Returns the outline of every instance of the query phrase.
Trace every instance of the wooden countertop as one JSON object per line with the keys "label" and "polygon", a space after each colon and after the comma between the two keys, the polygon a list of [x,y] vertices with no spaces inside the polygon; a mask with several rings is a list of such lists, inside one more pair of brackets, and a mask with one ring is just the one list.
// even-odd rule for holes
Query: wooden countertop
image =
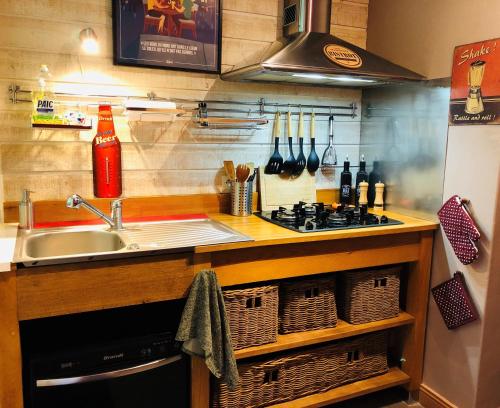
{"label": "wooden countertop", "polygon": [[372,236],[381,236],[429,230],[434,230],[438,228],[438,223],[421,219],[415,218],[392,212],[386,211],[382,214],[402,222],[404,224],[396,225],[391,225],[380,227],[372,227],[332,231],[309,233],[300,233],[273,224],[254,215],[247,217],[238,217],[225,214],[213,213],[208,216],[247,236],[251,237],[254,241],[195,247],[195,253],[205,253],[254,247],[297,243],[333,240],[351,238],[358,238]]}

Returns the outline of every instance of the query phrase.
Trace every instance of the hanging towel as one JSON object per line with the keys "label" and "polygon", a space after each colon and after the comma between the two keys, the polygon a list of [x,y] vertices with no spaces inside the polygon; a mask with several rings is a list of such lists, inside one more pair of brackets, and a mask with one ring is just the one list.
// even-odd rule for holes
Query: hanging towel
{"label": "hanging towel", "polygon": [[205,270],[200,272],[195,276],[175,340],[183,341],[182,350],[187,353],[204,359],[209,370],[218,378],[225,382],[231,390],[235,389],[240,381],[231,340],[229,325],[226,316],[225,306],[221,289],[214,270]]}

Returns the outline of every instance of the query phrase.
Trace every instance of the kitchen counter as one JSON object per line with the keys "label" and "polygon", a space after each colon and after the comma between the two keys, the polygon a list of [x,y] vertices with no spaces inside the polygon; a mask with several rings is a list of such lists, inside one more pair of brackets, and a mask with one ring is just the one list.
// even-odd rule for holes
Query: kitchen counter
{"label": "kitchen counter", "polygon": [[382,236],[395,234],[399,234],[437,229],[439,224],[434,222],[407,216],[398,213],[387,211],[376,215],[383,215],[403,222],[403,224],[349,229],[341,229],[333,231],[302,233],[296,232],[280,226],[273,224],[254,215],[247,217],[237,217],[226,214],[209,214],[210,217],[228,226],[236,231],[253,239],[253,241],[240,242],[227,244],[205,246],[197,247],[195,253],[204,253],[229,250],[265,246],[298,243],[336,240],[350,238],[358,238],[374,236]]}
{"label": "kitchen counter", "polygon": [[[248,248],[298,243],[327,241],[351,238],[358,238],[374,236],[381,236],[437,229],[438,224],[434,222],[407,216],[392,212],[386,211],[382,214],[403,222],[403,224],[340,230],[334,231],[303,233],[296,232],[270,223],[254,215],[247,217],[237,217],[226,214],[216,213],[209,214],[209,217],[224,224],[237,232],[252,238],[252,241],[248,241],[210,245],[197,246],[194,250],[195,253],[207,253]],[[0,272],[10,272],[16,244],[17,224],[0,224]]]}
{"label": "kitchen counter", "polygon": [[0,224],[0,272],[7,272],[11,270],[11,264],[13,259],[16,242],[18,227],[18,223],[12,223],[8,224]]}

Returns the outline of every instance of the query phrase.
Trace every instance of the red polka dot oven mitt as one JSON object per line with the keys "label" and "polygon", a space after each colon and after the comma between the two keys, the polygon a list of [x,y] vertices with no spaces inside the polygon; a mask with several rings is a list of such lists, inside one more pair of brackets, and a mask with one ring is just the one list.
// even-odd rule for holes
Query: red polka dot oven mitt
{"label": "red polka dot oven mitt", "polygon": [[446,202],[438,212],[439,219],[445,233],[458,259],[465,265],[470,264],[478,258],[479,251],[475,243],[480,237],[480,233],[468,211],[465,205],[465,200],[462,200],[458,195],[454,195]]}

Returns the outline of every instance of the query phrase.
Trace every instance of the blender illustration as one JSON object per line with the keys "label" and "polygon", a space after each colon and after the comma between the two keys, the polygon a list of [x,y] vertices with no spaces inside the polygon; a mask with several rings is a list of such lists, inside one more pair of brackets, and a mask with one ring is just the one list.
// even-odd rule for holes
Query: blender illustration
{"label": "blender illustration", "polygon": [[484,109],[481,92],[481,85],[483,80],[485,68],[485,61],[478,60],[470,64],[468,75],[469,94],[466,101],[465,112],[469,114],[476,114],[480,113],[484,111]]}

